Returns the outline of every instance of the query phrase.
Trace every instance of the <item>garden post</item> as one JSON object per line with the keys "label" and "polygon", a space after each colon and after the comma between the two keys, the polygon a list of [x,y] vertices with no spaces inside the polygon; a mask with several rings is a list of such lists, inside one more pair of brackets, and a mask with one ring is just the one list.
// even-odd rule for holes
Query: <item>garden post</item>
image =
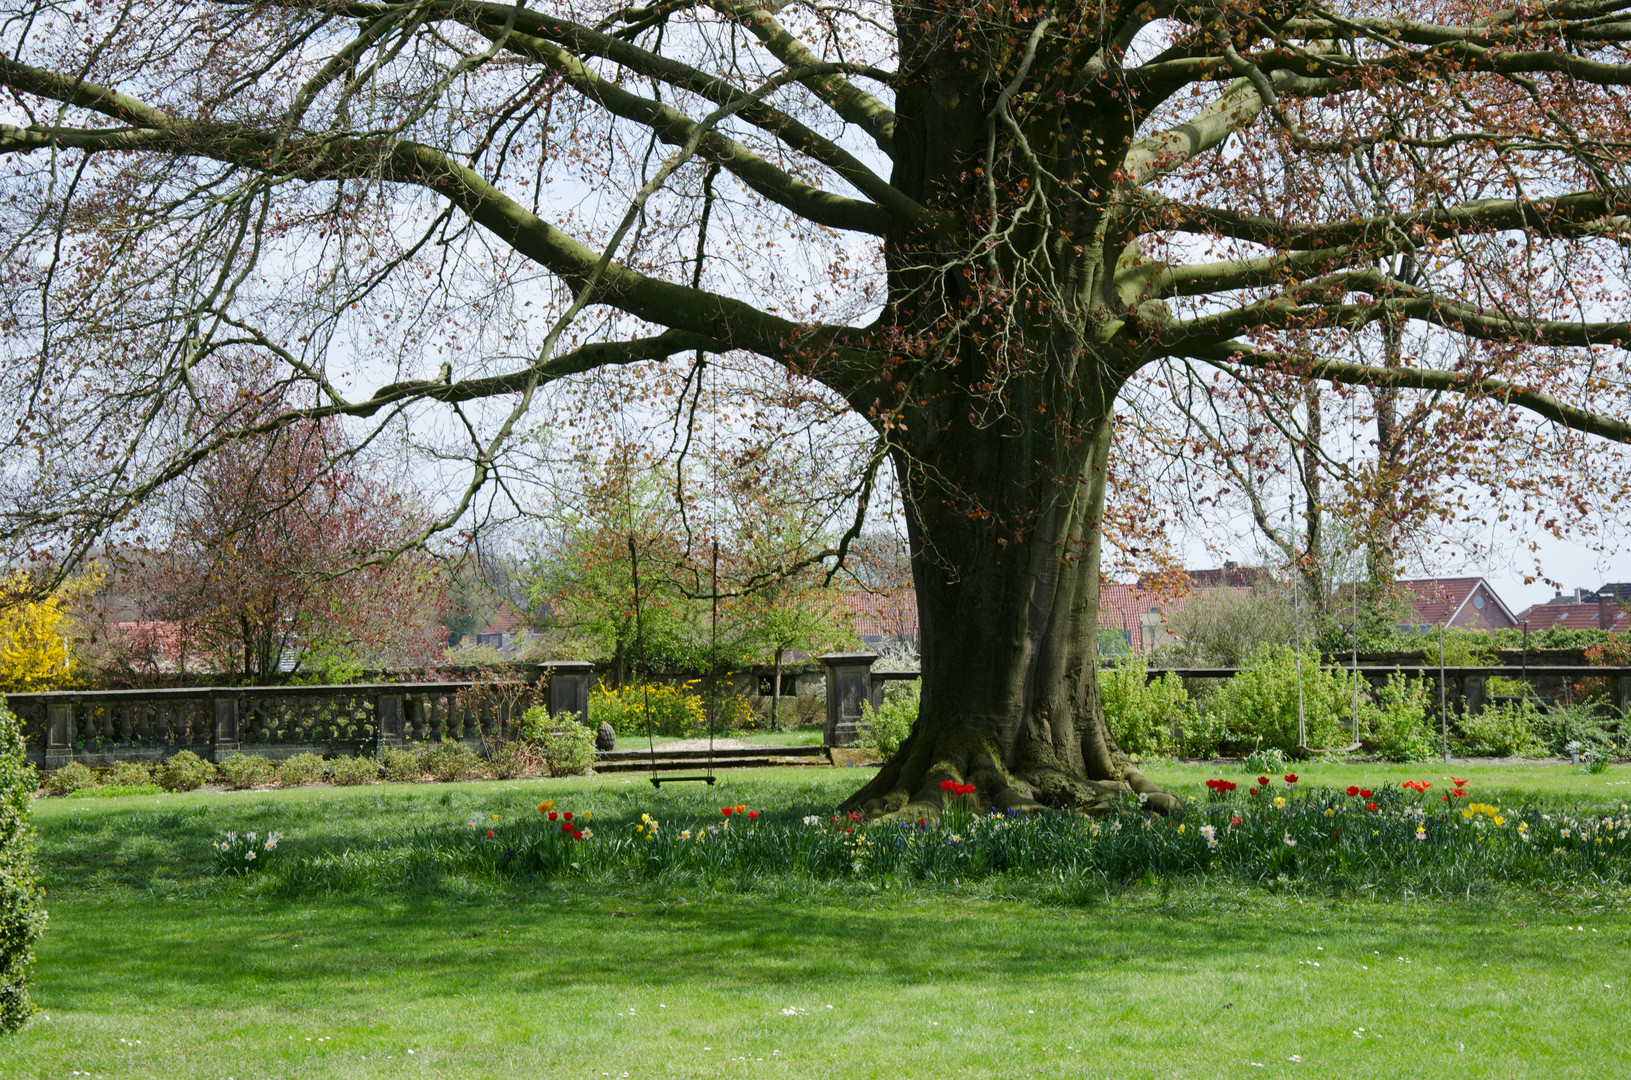
{"label": "garden post", "polygon": [[376,742],[375,751],[376,757],[386,749],[403,747],[404,741],[404,727],[403,696],[399,693],[383,693],[376,696]]}
{"label": "garden post", "polygon": [[562,712],[573,713],[584,726],[590,725],[588,704],[590,676],[592,672],[592,664],[587,661],[552,661],[546,665],[549,672],[547,695],[548,712],[552,717]]}
{"label": "garden post", "polygon": [[1631,678],[1623,674],[1614,678],[1613,683],[1613,699],[1616,712],[1622,722],[1622,734],[1625,733],[1624,722],[1628,716],[1628,711],[1631,711]]}
{"label": "garden post", "polygon": [[837,653],[823,655],[818,658],[825,667],[827,716],[824,734],[824,744],[831,746],[846,746],[856,741],[862,719],[861,706],[863,702],[879,706],[874,700],[871,664],[879,657],[874,653]]}
{"label": "garden post", "polygon": [[51,703],[46,706],[46,739],[44,763],[47,769],[55,770],[72,761],[72,702],[65,701],[60,703]]}
{"label": "garden post", "polygon": [[213,747],[212,758],[217,764],[239,750],[239,736],[238,703],[236,693],[225,696],[215,696],[211,698],[213,710]]}

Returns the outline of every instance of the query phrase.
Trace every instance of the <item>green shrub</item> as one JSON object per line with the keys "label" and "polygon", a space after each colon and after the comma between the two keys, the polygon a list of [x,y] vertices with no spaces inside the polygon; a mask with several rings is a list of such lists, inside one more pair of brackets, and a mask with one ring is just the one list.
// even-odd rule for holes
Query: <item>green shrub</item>
{"label": "green shrub", "polygon": [[286,787],[300,786],[321,779],[326,769],[326,764],[323,758],[317,754],[308,752],[294,755],[286,759],[278,765],[277,772],[280,783]]}
{"label": "green shrub", "polygon": [[249,755],[234,753],[220,763],[219,770],[225,785],[233,789],[245,789],[271,784],[276,777],[276,767],[271,760],[259,755]]}
{"label": "green shrub", "polygon": [[[1231,741],[1292,752],[1298,745],[1299,690],[1296,651],[1285,645],[1273,645],[1260,648],[1237,674],[1222,685],[1213,699],[1214,716],[1221,721]],[[1317,749],[1344,746],[1347,736],[1342,722],[1351,701],[1351,688],[1336,670],[1323,668],[1316,653],[1306,650],[1302,655],[1301,699],[1308,747]]]}
{"label": "green shrub", "polygon": [[1454,736],[1459,752],[1471,756],[1518,757],[1540,757],[1548,752],[1535,733],[1542,718],[1534,703],[1525,699],[1515,702],[1487,707],[1475,715],[1456,718],[1454,725]]}
{"label": "green shrub", "polygon": [[448,782],[468,780],[481,771],[482,761],[474,751],[461,743],[450,740],[445,740],[430,747],[425,751],[423,760],[425,769],[439,781]]}
{"label": "green shrub", "polygon": [[523,716],[522,725],[523,737],[537,746],[550,776],[578,775],[592,767],[596,757],[595,730],[581,723],[574,713],[560,712],[551,717],[543,706],[535,706]]}
{"label": "green shrub", "polygon": [[893,756],[910,733],[918,717],[921,697],[920,681],[892,680],[885,684],[884,699],[880,709],[874,712],[869,702],[861,702],[862,724],[858,745],[865,747],[875,747],[886,758]]}
{"label": "green shrub", "polygon": [[1136,757],[1175,754],[1210,756],[1216,752],[1216,739],[1209,723],[1199,713],[1179,677],[1169,671],[1152,682],[1147,679],[1146,661],[1140,655],[1101,672],[1099,678],[1101,697],[1107,726],[1112,736],[1124,752]]}
{"label": "green shrub", "polygon": [[170,791],[188,791],[197,789],[216,778],[216,770],[214,765],[204,760],[192,751],[183,749],[167,759],[159,766],[156,778],[160,786]]}
{"label": "green shrub", "polygon": [[649,713],[651,734],[675,737],[696,737],[708,733],[708,717],[702,698],[691,689],[698,684],[694,680],[682,686],[657,682],[610,689],[603,683],[589,695],[590,729],[598,728],[601,722],[609,723],[619,736],[646,737]]}
{"label": "green shrub", "polygon": [[380,765],[375,759],[363,756],[353,757],[334,758],[326,763],[326,775],[330,782],[342,786],[352,786],[379,781],[380,776]]}
{"label": "green shrub", "polygon": [[381,753],[380,760],[386,779],[393,782],[417,782],[428,771],[424,761],[426,748],[419,746],[408,746],[400,748],[388,748]]}
{"label": "green shrub", "polygon": [[96,775],[89,767],[78,761],[71,761],[50,774],[45,781],[45,790],[52,795],[67,795],[80,790],[96,787]]}
{"label": "green shrub", "polygon": [[46,926],[46,913],[40,906],[41,896],[36,865],[36,837],[29,820],[31,800],[37,788],[38,774],[27,761],[19,722],[0,698],[0,1033],[16,1031],[35,1009],[27,995],[27,984],[33,961],[32,946]]}
{"label": "green shrub", "polygon": [[490,747],[487,763],[490,770],[498,779],[514,779],[540,773],[547,769],[538,744],[519,738],[499,742]]}
{"label": "green shrub", "polygon": [[122,761],[115,764],[104,777],[104,782],[110,786],[131,787],[142,787],[152,785],[154,781],[152,768],[144,762],[132,761]]}
{"label": "green shrub", "polygon": [[1535,720],[1535,736],[1551,755],[1563,755],[1568,742],[1579,742],[1585,746],[1608,747],[1614,745],[1614,737],[1609,727],[1612,722],[1607,703],[1588,701],[1577,701],[1568,705],[1554,705]]}
{"label": "green shrub", "polygon": [[1364,729],[1363,745],[1384,760],[1403,762],[1425,760],[1434,756],[1439,744],[1427,719],[1427,711],[1431,696],[1431,685],[1424,679],[1408,680],[1400,672],[1393,672],[1373,700],[1362,705],[1361,716]]}

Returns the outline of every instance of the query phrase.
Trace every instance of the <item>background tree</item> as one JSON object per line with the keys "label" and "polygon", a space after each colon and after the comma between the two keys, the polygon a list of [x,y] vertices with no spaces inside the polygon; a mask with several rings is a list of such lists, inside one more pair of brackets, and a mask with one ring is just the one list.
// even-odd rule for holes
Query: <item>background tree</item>
{"label": "background tree", "polygon": [[378,553],[400,546],[413,530],[415,517],[404,501],[360,468],[336,471],[330,462],[346,452],[331,425],[311,422],[277,429],[208,458],[171,492],[163,521],[168,543],[139,561],[139,582],[153,618],[177,624],[182,638],[215,667],[262,683],[310,669],[425,665],[439,658],[441,633],[437,620],[441,586],[439,575],[416,555],[381,564]]}
{"label": "background tree", "polygon": [[[246,438],[312,419],[354,417],[357,446],[393,432],[427,451],[437,478],[456,455],[469,466],[425,531],[474,518],[519,479],[502,453],[550,383],[664,360],[680,402],[693,375],[726,364],[836,412],[841,404],[871,430],[849,493],[864,511],[886,461],[900,487],[924,641],[921,716],[903,748],[851,802],[872,812],[914,815],[939,807],[942,779],[968,780],[992,806],[1093,805],[1135,788],[1168,805],[1108,736],[1098,699],[1095,626],[1107,524],[1139,516],[1133,503],[1106,501],[1122,394],[1138,372],[1170,360],[1238,379],[1278,371],[1309,380],[1462,394],[1539,417],[1513,421],[1515,436],[1584,455],[1587,436],[1626,442],[1625,399],[1625,300],[1627,24],[1616,0],[1490,9],[1467,3],[981,5],[946,1],[770,7],[746,0],[626,7],[560,2],[541,10],[481,3],[118,4],[70,14],[41,0],[4,22],[0,82],[11,94],[5,210],[6,453],[28,461],[0,477],[8,533],[56,536],[73,553],[205,459]],[[279,417],[191,426],[200,372],[234,383],[285,382],[297,407]],[[1394,319],[1476,343],[1394,368],[1343,349],[1357,333]],[[1338,208],[1321,198],[1355,149],[1374,147],[1397,163],[1383,209]],[[1591,473],[1616,486],[1618,459],[1597,455]]]}
{"label": "background tree", "polygon": [[73,579],[40,598],[35,597],[33,575],[18,569],[0,581],[0,691],[35,692],[54,690],[73,684],[79,673],[78,644],[83,634],[76,613],[96,584],[94,577],[88,575]]}

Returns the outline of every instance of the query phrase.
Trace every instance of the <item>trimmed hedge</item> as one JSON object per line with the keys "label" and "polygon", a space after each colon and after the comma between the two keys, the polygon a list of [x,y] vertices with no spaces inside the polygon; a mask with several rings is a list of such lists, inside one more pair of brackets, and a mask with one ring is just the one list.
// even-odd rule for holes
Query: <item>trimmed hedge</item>
{"label": "trimmed hedge", "polygon": [[30,804],[36,789],[37,775],[26,759],[19,723],[0,698],[0,1033],[16,1031],[35,1009],[27,995],[27,983],[33,961],[32,946],[47,924],[35,860],[36,838],[29,821]]}

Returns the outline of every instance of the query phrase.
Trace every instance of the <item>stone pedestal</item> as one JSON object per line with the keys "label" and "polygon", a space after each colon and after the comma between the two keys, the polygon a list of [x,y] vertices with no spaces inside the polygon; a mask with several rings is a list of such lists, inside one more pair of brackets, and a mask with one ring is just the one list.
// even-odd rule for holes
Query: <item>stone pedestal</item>
{"label": "stone pedestal", "polygon": [[212,758],[217,764],[233,754],[239,751],[239,725],[237,696],[212,697],[213,723]]}
{"label": "stone pedestal", "polygon": [[72,761],[72,705],[66,702],[49,704],[46,708],[46,743],[44,757],[45,769],[57,770]]}
{"label": "stone pedestal", "polygon": [[823,741],[829,746],[848,746],[856,740],[861,719],[861,706],[863,702],[871,703],[876,710],[879,703],[873,702],[872,663],[878,658],[878,654],[868,652],[825,654],[818,658],[825,668],[827,715]]}
{"label": "stone pedestal", "polygon": [[586,727],[589,723],[588,696],[592,665],[587,661],[552,661],[545,665],[549,674],[547,697],[548,712],[552,717],[562,712],[569,712],[577,716]]}

